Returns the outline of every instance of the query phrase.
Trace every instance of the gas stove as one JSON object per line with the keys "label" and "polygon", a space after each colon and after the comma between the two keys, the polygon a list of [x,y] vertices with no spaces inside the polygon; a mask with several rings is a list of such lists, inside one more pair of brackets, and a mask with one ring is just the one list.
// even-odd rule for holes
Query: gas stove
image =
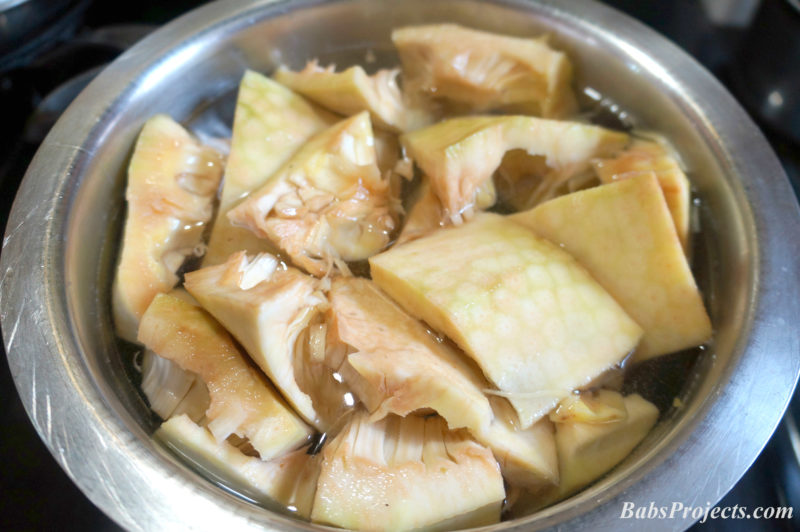
{"label": "gas stove", "polygon": [[[60,1],[47,2],[48,7],[26,33],[18,29],[13,35],[0,28],[0,104],[4,118],[0,133],[0,223],[4,228],[15,192],[37,147],[64,108],[107,63],[159,25],[203,3],[182,0],[166,2],[143,0],[133,3],[111,3],[98,0]],[[790,177],[796,192],[800,192],[800,117],[798,113],[800,48],[800,10],[791,6],[797,0],[672,0],[607,0],[608,4],[629,14],[673,40],[704,65],[738,97],[766,133]],[[85,530],[118,530],[117,526],[91,503],[60,469],[34,431],[19,401],[6,363],[0,361],[0,424],[4,433],[0,441],[0,457],[4,464],[0,482],[0,528],[11,530],[47,530],[64,527]],[[718,506],[794,506],[794,520],[728,521],[717,520],[693,529],[768,531],[800,529],[800,431],[800,400],[796,399],[773,437],[755,464]],[[0,1],[0,8],[28,4],[23,0]]]}

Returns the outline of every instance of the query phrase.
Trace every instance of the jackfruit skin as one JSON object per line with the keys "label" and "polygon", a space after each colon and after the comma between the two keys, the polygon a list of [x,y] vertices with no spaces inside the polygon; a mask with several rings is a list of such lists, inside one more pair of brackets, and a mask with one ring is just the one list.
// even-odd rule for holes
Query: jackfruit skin
{"label": "jackfruit skin", "polygon": [[176,272],[185,259],[201,241],[204,225],[211,220],[215,193],[222,175],[224,160],[218,152],[202,145],[178,123],[166,115],[156,115],[146,122],[138,138],[128,169],[128,180],[125,193],[127,212],[120,255],[112,290],[112,306],[116,332],[121,338],[135,343],[140,318],[157,293],[167,292],[179,282]]}
{"label": "jackfruit skin", "polygon": [[531,210],[512,215],[510,219],[528,228],[534,233],[562,247],[578,260],[644,330],[644,335],[633,356],[633,360],[640,361],[702,344],[711,338],[712,326],[678,236],[667,205],[657,179],[652,172],[561,197],[542,204]]}
{"label": "jackfruit skin", "polygon": [[546,38],[530,39],[511,37],[467,28],[453,24],[412,26],[396,29],[391,34],[401,60],[406,90],[420,92],[432,98],[455,104],[456,109],[480,112],[498,109],[527,113],[550,118],[563,118],[572,114],[578,109],[572,89],[572,65],[566,55],[549,47]]}
{"label": "jackfruit skin", "polygon": [[209,389],[210,405],[206,412],[207,426],[218,442],[233,434],[248,439],[264,460],[272,459],[300,446],[308,440],[311,430],[286,404],[262,374],[249,364],[225,329],[204,310],[180,298],[165,294],[158,294],[144,314],[139,331],[139,341],[159,355],[175,362],[184,370],[196,373]]}
{"label": "jackfruit skin", "polygon": [[351,421],[325,449],[311,517],[314,522],[365,531],[435,529],[444,522],[467,515],[459,524],[465,528],[498,523],[505,492],[499,468],[490,451],[469,438],[465,431],[448,431],[443,418],[410,416],[403,418],[392,416],[371,424],[365,411],[354,415]]}
{"label": "jackfruit skin", "polygon": [[567,253],[512,221],[496,214],[482,213],[472,221],[459,227],[438,230],[424,238],[395,247],[370,259],[372,279],[408,312],[450,338],[479,364],[485,375],[516,408],[522,429],[529,427],[565,397],[626,357],[637,345],[643,331],[589,274]]}
{"label": "jackfruit skin", "polygon": [[313,105],[281,84],[252,70],[247,70],[240,83],[234,117],[230,151],[220,198],[220,204],[212,230],[207,251],[203,261],[204,267],[224,263],[232,253],[245,250],[253,254],[261,252],[272,252],[277,251],[268,241],[258,238],[246,229],[232,225],[227,216],[228,211],[243,201],[250,193],[264,185],[277,170],[312,136],[338,121],[337,117]]}

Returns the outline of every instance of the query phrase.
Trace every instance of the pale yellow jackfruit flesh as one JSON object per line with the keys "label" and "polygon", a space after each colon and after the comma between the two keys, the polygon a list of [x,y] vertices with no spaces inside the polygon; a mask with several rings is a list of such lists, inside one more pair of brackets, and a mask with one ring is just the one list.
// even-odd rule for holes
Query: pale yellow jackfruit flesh
{"label": "pale yellow jackfruit flesh", "polygon": [[657,407],[637,394],[633,394],[623,398],[626,415],[622,420],[605,423],[584,423],[576,422],[556,423],[556,442],[559,456],[560,482],[557,492],[560,498],[573,493],[591,483],[609,471],[631,453],[650,431],[657,421],[659,414]]}
{"label": "pale yellow jackfruit flesh", "polygon": [[476,190],[491,178],[502,162],[507,150],[523,149],[531,156],[540,156],[555,175],[572,175],[582,168],[589,168],[590,159],[617,153],[628,143],[628,135],[599,127],[575,122],[548,120],[524,116],[478,116],[445,120],[434,125],[402,136],[400,140],[410,156],[429,179],[434,192],[441,202],[447,221],[458,222],[461,214],[475,203]]}
{"label": "pale yellow jackfruit flesh", "polygon": [[275,251],[275,247],[266,240],[258,238],[246,229],[233,226],[227,217],[227,212],[239,203],[253,191],[259,189],[310,137],[335,123],[338,118],[312,105],[303,98],[282,85],[249,69],[244,75],[240,84],[234,117],[230,154],[228,158],[218,211],[203,264],[207,266],[223,263],[233,252],[244,250],[254,253]]}
{"label": "pale yellow jackfruit flesh", "polygon": [[404,96],[397,82],[399,69],[382,69],[369,76],[361,66],[354,66],[337,73],[333,65],[323,69],[315,60],[309,62],[303,70],[295,73],[283,66],[279,67],[274,76],[277,81],[322,106],[342,115],[349,116],[368,110],[376,127],[395,132],[411,131],[429,124],[434,120],[432,114],[424,108],[410,104]]}
{"label": "pale yellow jackfruit flesh", "polygon": [[[446,226],[447,217],[440,201],[433,190],[428,179],[424,177],[417,192],[417,197],[413,203],[403,223],[402,230],[396,241],[396,245],[422,237],[434,230]],[[489,179],[476,188],[474,204],[460,214],[461,221],[469,221],[476,213],[487,209],[493,206],[496,200],[496,193],[493,180]]]}
{"label": "pale yellow jackfruit flesh", "polygon": [[491,397],[491,402],[493,413],[493,419],[487,427],[472,433],[476,440],[491,449],[501,468],[504,478],[510,485],[530,489],[552,486],[558,484],[558,467],[553,424],[545,417],[527,428],[521,428],[518,416],[509,402],[505,398]]}
{"label": "pale yellow jackfruit flesh", "polygon": [[565,118],[576,111],[576,101],[571,87],[572,67],[567,55],[549,48],[546,38],[517,38],[470,29],[452,24],[413,26],[392,31],[392,40],[397,48],[403,67],[404,89],[411,92],[419,91],[433,98],[455,104],[456,109],[470,111],[484,111],[500,109],[552,118]]}
{"label": "pale yellow jackfruit flesh", "polygon": [[165,115],[157,115],[146,122],[138,138],[128,169],[128,180],[126,191],[127,213],[120,255],[112,290],[112,303],[115,326],[119,337],[135,343],[139,320],[156,294],[170,291],[179,281],[176,272],[187,256],[195,254],[206,224],[212,218],[214,198],[222,175],[223,157],[214,150],[201,144],[179,124]]}
{"label": "pale yellow jackfruit flesh", "polygon": [[197,425],[187,416],[181,415],[165,421],[155,433],[155,437],[208,473],[257,501],[265,503],[276,502],[297,516],[308,520],[310,516],[315,492],[321,457],[308,454],[305,447],[268,461],[245,454],[226,440],[217,441],[207,429]]}
{"label": "pale yellow jackfruit flesh", "polygon": [[579,161],[558,169],[549,168],[545,156],[532,156],[522,149],[507,151],[494,175],[499,201],[505,207],[517,211],[526,210],[555,197],[600,184],[600,180],[595,174],[588,160]]}
{"label": "pale yellow jackfruit flesh", "polygon": [[321,362],[314,367],[306,352],[309,345],[301,340],[312,319],[327,306],[327,300],[321,290],[320,281],[293,268],[282,265],[275,256],[263,254],[250,258],[242,251],[231,256],[224,264],[205,268],[185,274],[185,287],[241,344],[256,364],[260,367],[289,403],[306,421],[323,431],[342,414],[341,391],[338,404],[333,397],[313,397],[323,390],[337,386],[330,373]]}
{"label": "pale yellow jackfruit flesh", "polygon": [[466,528],[498,522],[505,493],[500,470],[490,451],[469,438],[465,431],[448,431],[443,419],[435,416],[424,418],[411,415],[404,418],[392,416],[371,424],[365,412],[356,415],[337,437],[326,446],[311,517],[313,521],[356,530],[397,530],[434,529],[454,518],[466,515],[458,524]]}
{"label": "pale yellow jackfruit flesh", "polygon": [[587,423],[607,423],[621,421],[628,417],[624,404],[623,397],[615,391],[599,389],[601,390],[591,390],[573,394],[562,400],[549,416],[551,421],[562,423],[568,422]]}
{"label": "pale yellow jackfruit flesh", "polygon": [[486,376],[498,389],[495,394],[507,397],[519,414],[521,428],[529,427],[569,394],[626,357],[635,348],[642,330],[575,260],[558,247],[538,237],[507,218],[483,212],[471,222],[458,227],[439,230],[424,238],[395,247],[370,259],[372,279],[408,312],[449,337],[478,363]]}
{"label": "pale yellow jackfruit flesh", "polygon": [[367,396],[361,398],[376,421],[391,413],[403,416],[415,411],[429,408],[439,413],[452,429],[466,427],[476,432],[487,428],[492,417],[490,405],[482,391],[487,385],[477,370],[451,348],[438,340],[419,322],[410,316],[380,291],[372,281],[360,278],[337,278],[332,281],[328,325],[341,342],[348,344],[355,352],[347,357],[347,363],[354,369],[361,381],[359,388],[367,388]]}
{"label": "pale yellow jackfruit flesh", "polygon": [[342,121],[313,137],[261,188],[227,214],[231,221],[278,245],[298,266],[315,275],[322,276],[332,270],[335,262],[363,260],[383,249],[389,242],[396,223],[395,203],[391,198],[389,182],[382,177],[376,163],[375,144],[368,113],[364,112]]}
{"label": "pale yellow jackfruit flesh", "polygon": [[676,159],[662,145],[655,141],[635,140],[626,150],[614,158],[593,161],[593,168],[603,183],[639,176],[643,172],[654,172],[658,180],[677,231],[683,250],[688,254],[690,230],[689,224],[690,216],[691,191],[689,181]]}
{"label": "pale yellow jackfruit flesh", "polygon": [[644,335],[634,355],[634,360],[643,360],[701,344],[710,338],[712,331],[711,324],[656,177],[651,173],[581,191],[546,202],[531,210],[511,215],[511,219],[530,229],[536,234],[562,247],[579,261],[645,331]]}
{"label": "pale yellow jackfruit flesh", "polygon": [[[163,419],[168,419],[179,409],[181,413],[186,413],[195,421],[200,420],[209,406],[208,401],[208,393],[204,383],[193,373],[185,371],[177,364],[156,354],[147,348],[143,354],[141,388],[148,400],[151,410],[157,414]],[[205,389],[205,396],[201,395]]]}
{"label": "pale yellow jackfruit flesh", "polygon": [[249,364],[225,329],[203,310],[177,297],[161,293],[153,301],[142,318],[138,340],[159,355],[175,362],[185,370],[197,374],[206,384],[210,397],[210,404],[206,414],[207,425],[217,441],[224,441],[231,433],[248,439],[264,461],[272,459],[300,446],[307,441],[311,431],[307,425],[293,413],[259,371]]}
{"label": "pale yellow jackfruit flesh", "polygon": [[[621,419],[604,423],[568,421],[555,423],[555,438],[557,445],[560,481],[558,485],[529,488],[513,486],[509,489],[507,502],[509,507],[508,515],[510,519],[524,516],[566,498],[600,479],[625,459],[642,441],[656,423],[659,415],[657,407],[637,394],[624,397],[615,392],[608,392],[599,402],[609,400],[608,407],[615,409],[621,404],[625,414]],[[598,410],[606,409],[598,403]]]}

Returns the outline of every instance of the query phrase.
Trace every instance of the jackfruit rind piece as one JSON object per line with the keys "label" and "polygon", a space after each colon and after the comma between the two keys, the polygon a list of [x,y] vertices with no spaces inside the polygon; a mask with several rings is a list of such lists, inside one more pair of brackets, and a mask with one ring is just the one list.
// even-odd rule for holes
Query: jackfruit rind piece
{"label": "jackfruit rind piece", "polygon": [[370,259],[372,279],[408,312],[450,338],[478,363],[486,376],[498,389],[490,393],[508,398],[519,415],[521,428],[529,427],[565,397],[626,357],[635,347],[642,333],[641,329],[575,260],[561,249],[502,216],[482,212],[473,221],[458,227],[441,229],[424,238],[395,247]]}
{"label": "jackfruit rind piece", "polygon": [[637,394],[624,397],[624,403],[627,414],[626,418],[619,421],[600,424],[594,423],[557,423],[555,435],[559,458],[560,484],[557,492],[560,498],[569,495],[591,483],[609,471],[631,453],[650,431],[657,421],[659,414],[657,407]]}
{"label": "jackfruit rind piece", "polygon": [[211,404],[206,412],[207,426],[218,442],[233,434],[248,439],[264,460],[270,460],[302,445],[310,435],[310,428],[293,413],[263,376],[248,363],[224,328],[202,309],[174,296],[160,294],[155,298],[142,318],[139,334],[139,341],[161,356],[175,362],[185,370],[193,372],[207,384]]}
{"label": "jackfruit rind piece", "polygon": [[711,338],[711,323],[679,240],[662,192],[654,175],[650,173],[556,198],[529,211],[512,215],[511,219],[563,248],[578,260],[644,330],[644,335],[634,354],[634,360],[643,360],[702,344]]}
{"label": "jackfruit rind piece", "polygon": [[535,488],[555,485],[558,481],[558,467],[553,424],[546,418],[541,419],[528,428],[520,430],[518,417],[507,399],[494,397],[490,399],[494,415],[490,426],[472,433],[477,441],[491,449],[500,466],[504,478],[510,485],[518,487]]}
{"label": "jackfruit rind piece", "polygon": [[389,182],[381,176],[376,163],[375,144],[368,112],[363,112],[336,124],[312,138],[261,188],[227,214],[231,221],[249,229],[262,238],[267,238],[284,250],[294,263],[312,274],[321,276],[329,272],[336,260],[353,261],[365,259],[385,247],[395,226],[395,203],[391,197]]}
{"label": "jackfruit rind piece", "polygon": [[349,116],[368,110],[372,120],[376,127],[395,132],[409,131],[423,127],[433,122],[432,114],[420,107],[410,106],[404,97],[397,82],[399,69],[382,69],[369,76],[361,66],[357,65],[337,73],[334,64],[325,68],[319,66],[316,60],[309,62],[303,70],[296,72],[290,70],[283,66],[279,67],[274,76],[277,81],[318,104],[337,113]]}
{"label": "jackfruit rind piece", "polygon": [[306,449],[301,449],[268,461],[244,454],[236,447],[225,440],[218,442],[206,428],[197,425],[185,414],[166,420],[155,433],[155,437],[216,479],[221,480],[232,488],[265,503],[272,501],[280,504],[293,514],[305,519],[310,517],[319,469],[320,458],[307,453]]}
{"label": "jackfruit rind piece", "polygon": [[116,332],[125,340],[135,342],[140,318],[156,294],[168,291],[178,283],[176,271],[200,242],[205,224],[211,219],[215,194],[222,174],[223,158],[214,150],[202,145],[180,125],[166,115],[156,115],[146,122],[139,136],[129,165],[126,192],[127,213],[120,255],[112,290],[112,303]]}
{"label": "jackfruit rind piece", "polygon": [[434,98],[448,100],[473,111],[486,111],[496,109],[509,109],[545,117],[563,118],[577,111],[576,101],[572,90],[572,66],[566,55],[549,47],[546,38],[518,38],[465,28],[454,24],[441,24],[406,27],[394,30],[392,36],[403,66],[404,86],[407,91],[420,91]]}
{"label": "jackfruit rind piece", "polygon": [[523,116],[480,116],[449,119],[428,127],[402,136],[401,141],[409,155],[429,179],[435,193],[442,203],[446,216],[456,216],[475,202],[475,190],[489,180],[500,165],[506,152],[515,149],[522,149],[532,156],[543,156],[546,165],[554,171],[568,170],[573,173],[584,167],[588,168],[592,158],[615,154],[628,143],[629,138],[627,134],[581,123],[549,120]]}
{"label": "jackfruit rind piece", "polygon": [[234,117],[230,154],[228,158],[218,211],[203,264],[209,266],[222,263],[234,252],[244,250],[254,253],[276,250],[268,241],[258,238],[249,231],[232,225],[226,215],[228,211],[261,186],[313,135],[327,128],[339,119],[335,116],[314,106],[284,86],[258,73],[248,70],[244,75],[240,84]]}
{"label": "jackfruit rind piece", "polygon": [[645,172],[654,172],[659,182],[684,251],[688,255],[690,231],[690,218],[691,190],[688,178],[681,168],[679,162],[657,141],[635,140],[628,148],[616,157],[611,159],[599,159],[593,162],[594,169],[601,181],[606,183],[638,176]]}
{"label": "jackfruit rind piece", "polygon": [[482,391],[487,385],[481,376],[451,348],[435,339],[422,324],[410,316],[380,291],[374,283],[365,278],[334,278],[329,294],[330,306],[328,323],[340,340],[356,350],[346,358],[362,382],[355,390],[366,387],[371,391],[362,400],[372,414],[371,420],[380,420],[390,413],[404,416],[414,411],[429,408],[440,414],[452,429],[466,427],[476,431],[486,429],[492,418],[491,408]]}
{"label": "jackfruit rind piece", "polygon": [[349,424],[325,449],[312,514],[312,521],[357,530],[407,530],[437,528],[438,524],[467,513],[473,519],[459,524],[466,528],[498,522],[505,493],[499,468],[490,451],[469,438],[465,431],[448,431],[444,420],[437,416],[426,418],[411,416],[403,418],[392,416],[371,424],[365,411],[355,415]]}
{"label": "jackfruit rind piece", "polygon": [[296,377],[297,354],[303,347],[298,344],[298,338],[314,316],[327,303],[317,280],[294,268],[281,266],[277,258],[268,254],[261,254],[249,259],[243,251],[231,256],[224,264],[200,269],[186,274],[184,286],[200,303],[211,314],[235,337],[289,403],[307,422],[323,430],[325,422],[316,411],[311,396],[305,391],[313,387],[314,383],[300,383]]}

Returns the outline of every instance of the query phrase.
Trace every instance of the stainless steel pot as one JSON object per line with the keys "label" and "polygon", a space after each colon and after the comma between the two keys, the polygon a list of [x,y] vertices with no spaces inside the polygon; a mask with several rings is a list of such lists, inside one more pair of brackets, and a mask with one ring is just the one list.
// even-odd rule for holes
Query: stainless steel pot
{"label": "stainless steel pot", "polygon": [[[750,466],[780,419],[800,371],[800,340],[795,322],[800,314],[800,213],[784,172],[756,127],[721,85],[678,48],[640,24],[597,3],[575,0],[385,0],[294,1],[234,0],[210,4],[164,27],[119,58],[78,97],[52,130],[33,161],[15,203],[2,249],[2,327],[12,373],[29,415],[56,459],[93,502],[128,529],[318,529],[253,505],[205,480],[150,439],[155,424],[127,374],[110,326],[109,289],[121,221],[124,168],[138,130],[149,115],[164,111],[184,121],[234,89],[245,67],[269,71],[279,59],[296,66],[311,56],[348,62],[361,61],[366,48],[373,48],[380,59],[390,57],[389,35],[392,26],[445,20],[510,34],[550,32],[575,61],[581,84],[588,84],[632,112],[642,125],[668,134],[684,156],[703,206],[702,215],[712,266],[710,309],[716,331],[714,347],[702,356],[682,396],[683,406],[667,415],[632,456],[600,482],[571,499],[535,515],[502,524],[495,528],[537,529],[560,524],[571,528],[640,529],[643,523],[619,518],[624,500],[637,504],[703,506],[717,502]],[[649,529],[674,529],[689,525],[693,517],[685,515],[646,523]]]}

